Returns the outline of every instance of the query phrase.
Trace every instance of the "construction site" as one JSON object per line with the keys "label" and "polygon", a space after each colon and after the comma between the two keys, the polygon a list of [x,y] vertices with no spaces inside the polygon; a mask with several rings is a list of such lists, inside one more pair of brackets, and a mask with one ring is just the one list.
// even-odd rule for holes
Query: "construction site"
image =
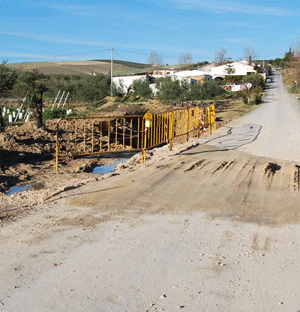
{"label": "construction site", "polygon": [[203,311],[238,310],[240,306],[248,306],[247,311],[259,310],[264,311],[297,311],[299,304],[297,299],[299,272],[297,259],[300,248],[297,238],[300,227],[299,199],[300,182],[299,101],[286,92],[280,73],[275,71],[266,89],[262,104],[249,106],[240,99],[233,98],[221,101],[209,101],[187,107],[166,107],[158,113],[144,108],[148,113],[134,115],[120,114],[72,118],[68,117],[47,122],[44,129],[38,129],[29,121],[20,126],[9,126],[0,136],[5,159],[2,163],[0,204],[1,236],[1,294],[0,303],[5,311],[43,310],[72,311],[164,311],[197,311],[199,306]]}

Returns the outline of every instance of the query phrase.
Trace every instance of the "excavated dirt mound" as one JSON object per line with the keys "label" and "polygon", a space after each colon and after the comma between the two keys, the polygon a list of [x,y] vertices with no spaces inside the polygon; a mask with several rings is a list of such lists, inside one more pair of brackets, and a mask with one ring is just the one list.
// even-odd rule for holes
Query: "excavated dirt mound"
{"label": "excavated dirt mound", "polygon": [[[5,132],[0,134],[0,163],[1,167],[0,174],[0,194],[7,192],[9,188],[15,185],[25,185],[37,183],[45,183],[53,178],[55,171],[56,126],[57,121],[52,121],[47,123],[45,129],[36,129],[32,122],[28,122],[21,126],[15,126],[7,127]],[[87,159],[72,160],[70,164],[66,164],[64,172],[73,173],[90,172],[94,166],[101,165],[115,162],[115,159]]]}

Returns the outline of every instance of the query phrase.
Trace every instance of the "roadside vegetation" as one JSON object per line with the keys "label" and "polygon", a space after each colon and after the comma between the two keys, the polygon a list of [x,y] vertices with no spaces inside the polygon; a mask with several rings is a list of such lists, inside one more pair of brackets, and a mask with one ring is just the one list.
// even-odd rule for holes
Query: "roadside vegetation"
{"label": "roadside vegetation", "polygon": [[186,80],[181,81],[177,80],[172,81],[171,77],[164,77],[166,78],[161,78],[156,81],[156,86],[159,91],[157,96],[160,100],[164,102],[179,101],[193,101],[209,99],[214,99],[218,96],[225,94],[226,92],[217,82],[207,81],[202,84],[195,84],[191,86],[189,82]]}
{"label": "roadside vegetation", "polygon": [[272,65],[281,71],[283,75],[283,80],[288,90],[292,93],[300,93],[299,87],[300,79],[300,41],[293,50],[291,47],[287,53],[286,51],[284,58],[280,59],[275,59],[272,63]]}
{"label": "roadside vegetation", "polygon": [[257,74],[253,74],[245,76],[226,76],[224,81],[206,81],[202,84],[197,84],[191,85],[188,80],[181,80],[173,79],[169,76],[156,79],[155,86],[158,91],[154,96],[150,84],[147,80],[143,79],[136,80],[133,84],[132,96],[125,95],[122,86],[117,87],[113,84],[113,96],[116,97],[115,102],[122,102],[135,101],[138,99],[157,99],[164,103],[179,102],[192,101],[213,100],[221,98],[228,93],[226,90],[226,84],[244,84],[251,83],[252,87],[251,90],[247,90],[238,92],[238,96],[252,100],[246,103],[253,104],[259,104],[261,101],[262,95],[265,85],[263,77]]}

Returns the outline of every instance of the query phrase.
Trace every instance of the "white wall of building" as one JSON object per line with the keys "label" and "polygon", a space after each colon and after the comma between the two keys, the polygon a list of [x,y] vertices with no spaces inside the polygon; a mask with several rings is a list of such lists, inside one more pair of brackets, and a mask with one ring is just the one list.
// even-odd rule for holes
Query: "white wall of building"
{"label": "white wall of building", "polygon": [[127,76],[117,77],[113,77],[113,82],[117,88],[121,88],[124,93],[127,93],[128,88],[131,86],[132,86],[133,82],[140,79],[146,79],[146,75],[139,75],[135,76]]}
{"label": "white wall of building", "polygon": [[[235,62],[234,62],[230,64],[232,67],[234,71],[234,74],[232,75],[246,75],[249,73],[256,73],[256,71],[253,66],[243,64]],[[228,68],[228,64],[224,64],[226,65],[215,66],[217,67],[211,67],[210,74],[214,77],[226,77],[224,76],[228,75],[226,69]]]}
{"label": "white wall of building", "polygon": [[[226,69],[228,66],[228,64],[217,66],[215,66],[211,64],[201,67],[202,71],[210,75],[215,79],[216,77],[220,77],[224,78],[227,74]],[[232,66],[235,71],[236,72],[232,75],[246,75],[249,73],[256,73],[256,71],[252,65],[248,65],[248,61],[241,61],[239,62],[235,62],[231,63]]]}

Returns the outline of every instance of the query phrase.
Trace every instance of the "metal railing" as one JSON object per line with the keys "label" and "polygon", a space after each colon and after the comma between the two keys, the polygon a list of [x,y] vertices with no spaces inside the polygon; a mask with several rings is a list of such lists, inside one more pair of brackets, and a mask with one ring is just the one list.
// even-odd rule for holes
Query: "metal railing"
{"label": "metal railing", "polygon": [[138,151],[142,149],[142,137],[143,115],[125,116],[88,117],[80,118],[63,118],[58,121],[56,139],[56,171],[58,171],[58,164],[60,159],[64,159],[68,162],[71,157],[87,156],[110,153],[134,151]]}
{"label": "metal railing", "polygon": [[198,138],[201,131],[206,132],[207,127],[210,134],[213,126],[216,130],[216,117],[214,104],[208,107],[195,107],[187,109],[181,109],[155,114],[147,113],[143,116],[139,115],[126,116],[128,115],[117,116],[66,118],[60,119],[57,124],[56,143],[56,171],[58,171],[59,163],[59,159],[69,163],[71,157],[89,156],[110,153],[114,153],[142,151],[141,163],[146,162],[146,150],[168,143],[171,151],[173,146],[173,140],[178,137],[183,137],[186,143],[189,139],[189,135],[193,132]]}
{"label": "metal railing", "polygon": [[[170,111],[172,112],[155,114],[147,113],[144,117],[143,129],[144,131],[143,147],[141,161],[143,164],[146,160],[146,150],[165,143],[169,143],[170,150],[172,150],[174,138],[183,137],[185,142],[188,142],[190,133],[195,132],[198,138],[201,130],[206,133],[206,128],[207,126],[210,135],[212,131],[212,127],[217,128],[215,108],[214,104],[207,107],[195,107],[187,109],[181,109]],[[200,123],[202,118],[204,124]]]}

